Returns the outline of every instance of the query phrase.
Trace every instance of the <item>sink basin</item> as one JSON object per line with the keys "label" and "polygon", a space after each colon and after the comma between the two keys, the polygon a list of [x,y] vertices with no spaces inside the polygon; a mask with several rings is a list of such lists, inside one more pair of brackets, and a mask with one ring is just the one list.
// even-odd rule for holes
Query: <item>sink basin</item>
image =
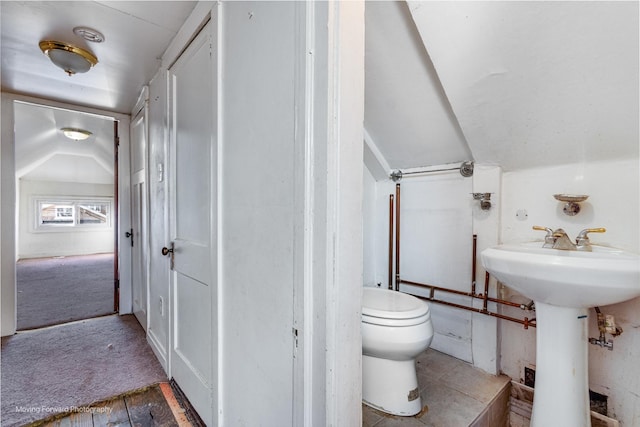
{"label": "sink basin", "polygon": [[517,244],[505,244],[486,249],[481,254],[483,265],[495,277],[506,285],[534,301],[563,307],[586,308],[618,303],[640,296],[640,255],[612,248],[592,245],[593,252],[571,251],[542,248],[543,241]]}
{"label": "sink basin", "polygon": [[481,255],[483,266],[497,279],[535,302],[536,318],[536,375],[535,392],[530,427],[562,426],[567,427],[591,427],[590,417],[588,371],[588,334],[589,308],[622,302],[640,296],[640,255],[606,247],[592,246],[593,252],[570,251],[542,248],[543,242],[507,244],[485,249]]}

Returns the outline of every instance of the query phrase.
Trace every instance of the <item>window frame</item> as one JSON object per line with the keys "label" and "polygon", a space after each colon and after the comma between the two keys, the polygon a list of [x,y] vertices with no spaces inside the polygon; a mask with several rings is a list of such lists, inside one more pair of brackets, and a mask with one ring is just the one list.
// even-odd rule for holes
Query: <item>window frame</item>
{"label": "window frame", "polygon": [[[34,216],[33,227],[33,232],[64,232],[87,231],[101,231],[113,229],[113,214],[114,198],[101,196],[32,196],[32,212]],[[59,224],[43,223],[42,214],[43,205],[54,205],[56,209],[68,207],[72,207],[72,222]],[[81,223],[80,209],[84,206],[106,205],[107,205],[106,221],[103,223]],[[56,218],[58,216],[56,211]]]}

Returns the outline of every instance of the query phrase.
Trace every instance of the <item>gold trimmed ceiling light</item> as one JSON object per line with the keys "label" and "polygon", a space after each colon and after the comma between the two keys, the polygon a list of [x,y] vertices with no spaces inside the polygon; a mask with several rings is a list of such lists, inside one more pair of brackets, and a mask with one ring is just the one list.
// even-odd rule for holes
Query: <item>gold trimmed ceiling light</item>
{"label": "gold trimmed ceiling light", "polygon": [[98,63],[97,58],[87,50],[62,42],[47,40],[43,40],[38,44],[43,53],[47,55],[54,64],[65,71],[70,76],[77,73],[85,73]]}
{"label": "gold trimmed ceiling light", "polygon": [[66,127],[60,129],[67,138],[77,141],[85,140],[91,136],[92,132],[82,129],[76,128]]}

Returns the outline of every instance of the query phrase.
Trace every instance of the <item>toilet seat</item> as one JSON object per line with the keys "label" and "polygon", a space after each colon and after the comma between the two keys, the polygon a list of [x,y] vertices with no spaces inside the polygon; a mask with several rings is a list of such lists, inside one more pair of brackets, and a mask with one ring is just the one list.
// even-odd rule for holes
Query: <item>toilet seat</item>
{"label": "toilet seat", "polygon": [[365,287],[363,289],[362,322],[367,323],[385,326],[410,326],[424,323],[430,319],[430,314],[429,305],[425,302],[416,297],[401,292],[377,288]]}

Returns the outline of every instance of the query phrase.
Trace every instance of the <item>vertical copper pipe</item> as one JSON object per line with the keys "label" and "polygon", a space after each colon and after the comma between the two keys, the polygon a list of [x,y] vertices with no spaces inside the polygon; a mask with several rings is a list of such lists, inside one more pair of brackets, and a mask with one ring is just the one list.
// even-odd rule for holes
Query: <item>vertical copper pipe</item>
{"label": "vertical copper pipe", "polygon": [[472,288],[471,292],[474,296],[476,292],[476,268],[477,246],[477,236],[475,233],[473,236],[472,264]]}
{"label": "vertical copper pipe", "polygon": [[487,311],[488,294],[489,290],[489,283],[490,277],[489,272],[485,272],[485,282],[483,300],[483,311]]}
{"label": "vertical copper pipe", "polygon": [[390,193],[389,198],[389,228],[388,267],[388,289],[393,291],[393,236],[394,214],[394,195]]}
{"label": "vertical copper pipe", "polygon": [[400,280],[400,185],[398,182],[396,185],[396,194],[395,198],[396,204],[396,208],[395,223],[396,227],[395,246],[395,257],[396,271],[395,275],[396,279],[395,284],[395,290],[399,292]]}

